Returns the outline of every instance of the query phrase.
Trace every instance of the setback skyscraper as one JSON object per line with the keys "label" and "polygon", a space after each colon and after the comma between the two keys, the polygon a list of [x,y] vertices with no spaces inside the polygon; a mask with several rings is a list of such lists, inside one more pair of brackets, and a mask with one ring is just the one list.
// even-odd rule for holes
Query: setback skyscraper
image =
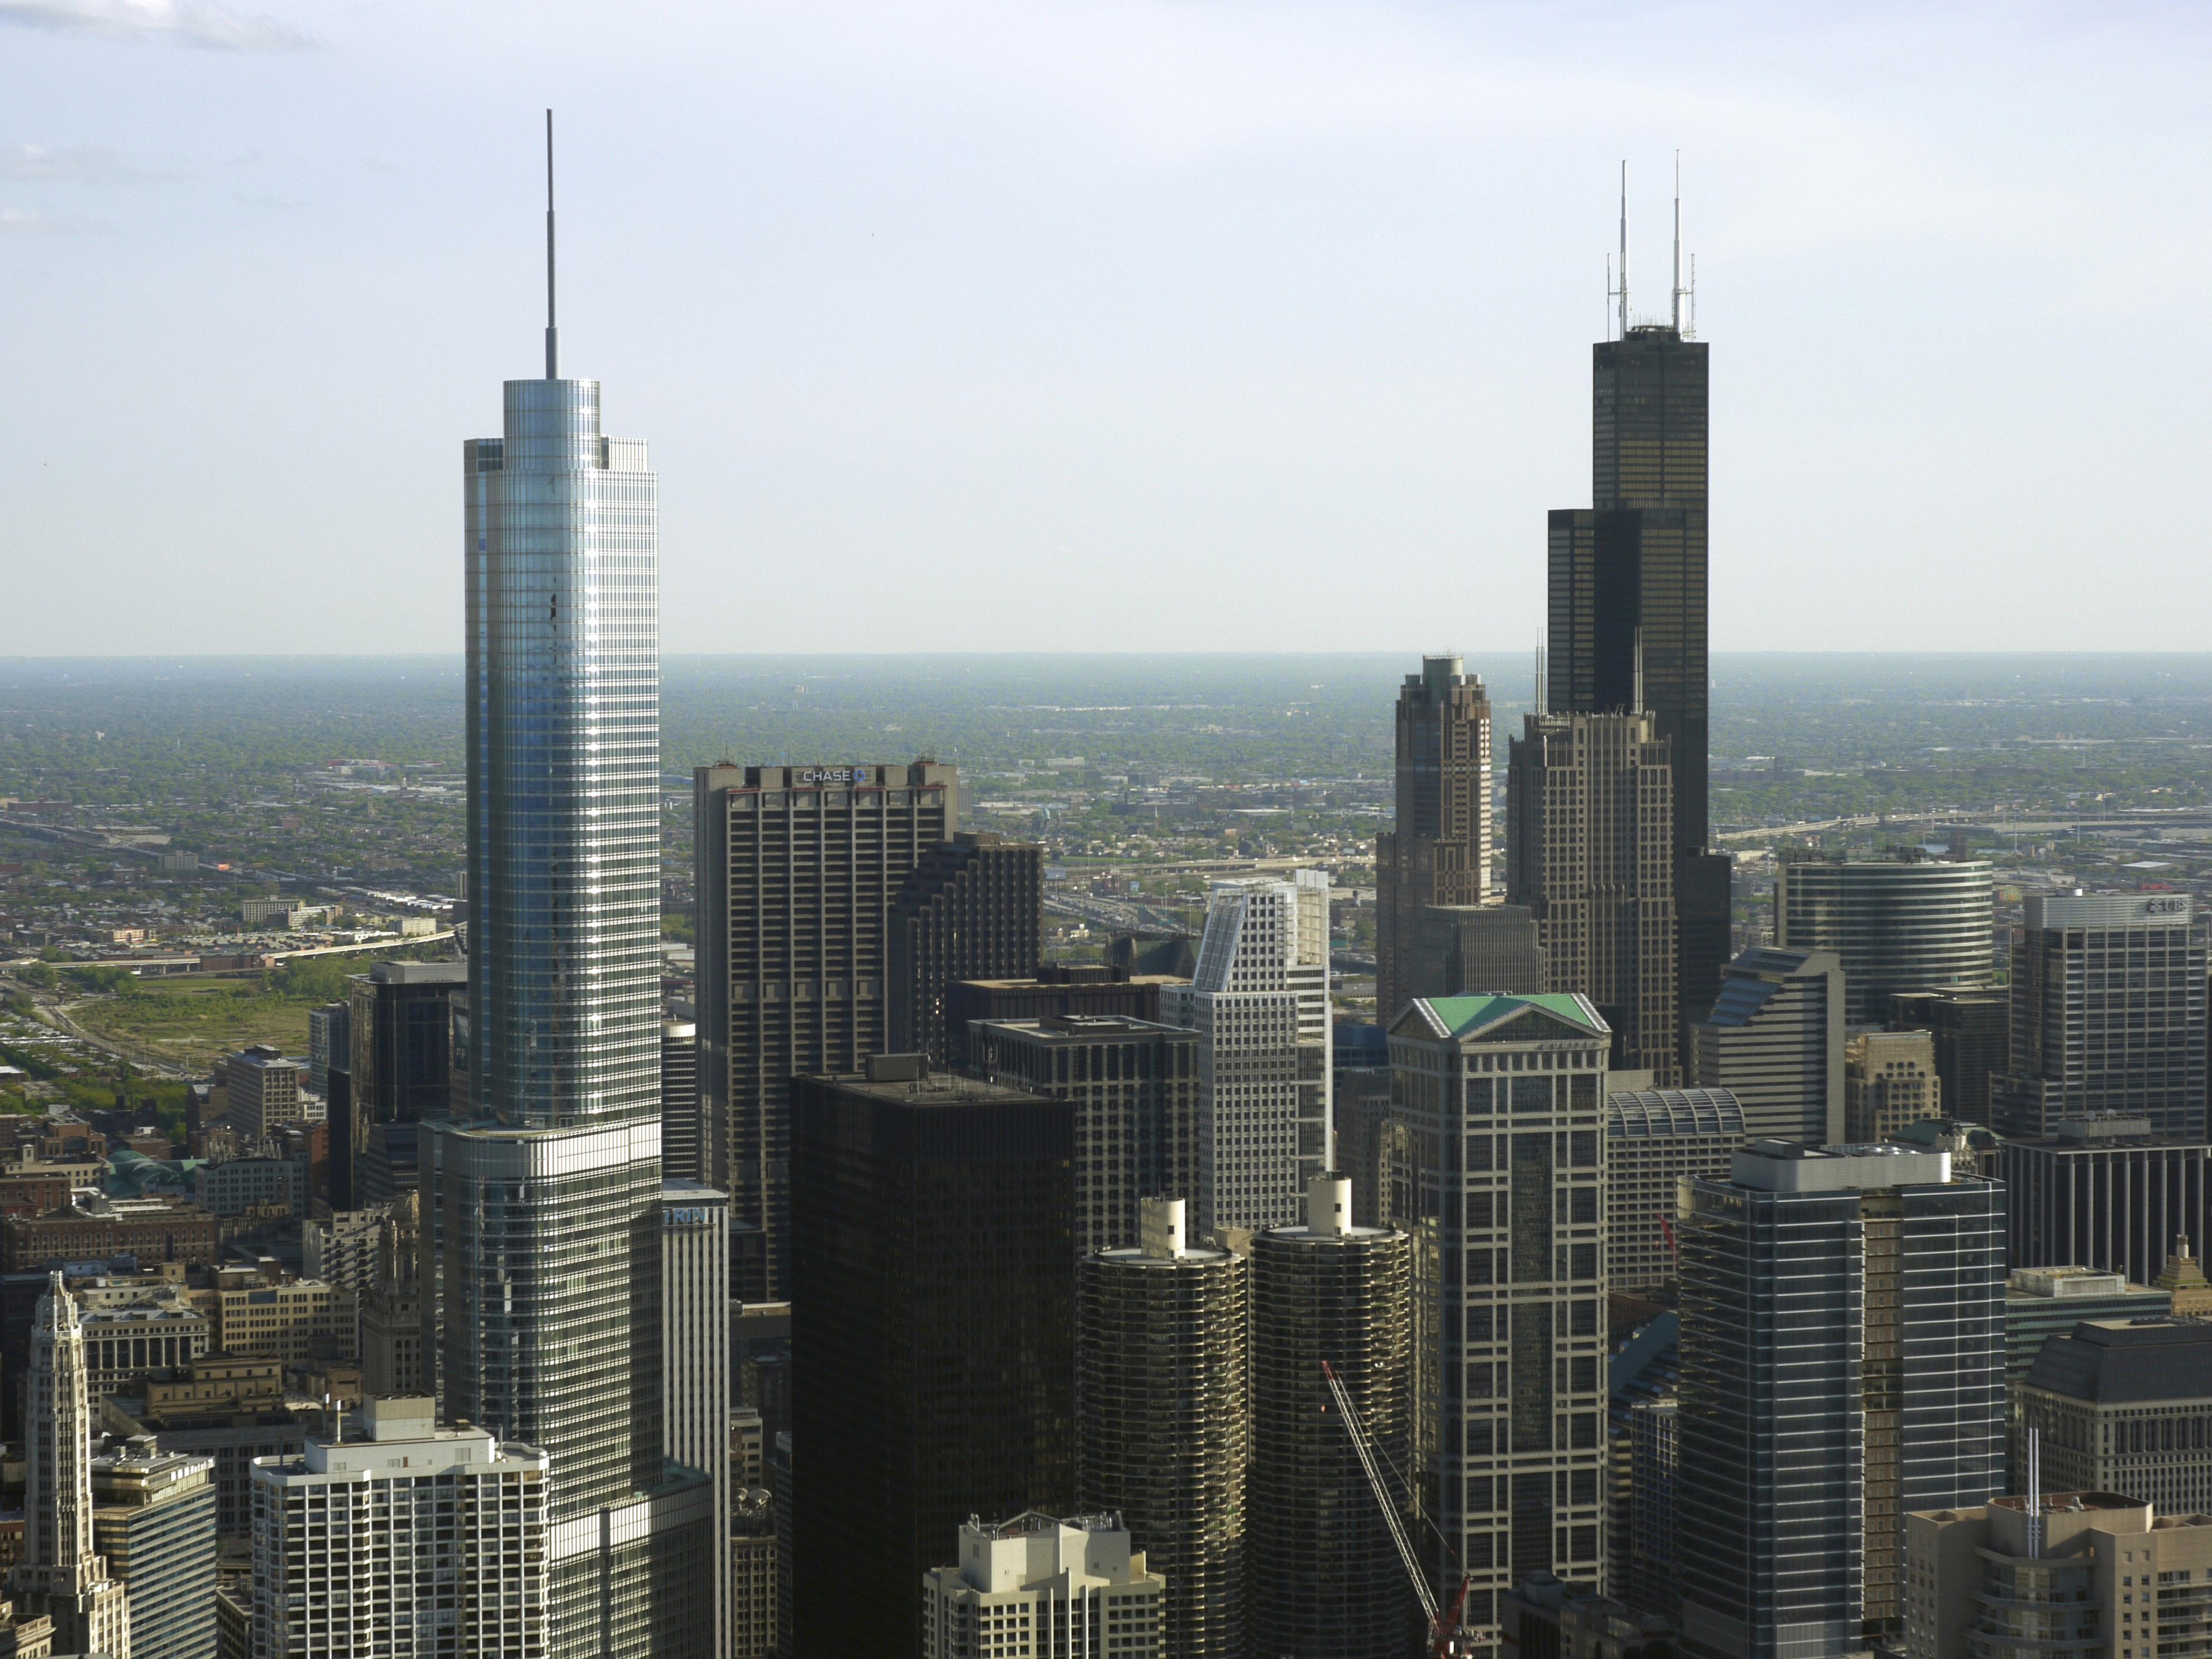
{"label": "setback skyscraper", "polygon": [[1425,656],[1420,673],[1406,676],[1396,708],[1395,818],[1393,829],[1376,837],[1377,1018],[1385,1025],[1413,995],[1410,958],[1419,939],[1423,910],[1432,905],[1480,905],[1488,895],[1491,836],[1492,713],[1487,694],[1480,678],[1466,673],[1461,656]]}
{"label": "setback skyscraper", "polygon": [[655,481],[642,443],[603,434],[598,382],[560,378],[550,322],[545,378],[505,383],[503,435],[464,445],[470,1040],[467,1114],[423,1125],[422,1215],[426,1332],[439,1332],[435,1376],[444,1412],[542,1449],[550,1458],[553,1653],[702,1653],[707,1632],[698,1592],[711,1574],[706,1476],[664,1476],[659,1358],[660,990],[658,557]]}

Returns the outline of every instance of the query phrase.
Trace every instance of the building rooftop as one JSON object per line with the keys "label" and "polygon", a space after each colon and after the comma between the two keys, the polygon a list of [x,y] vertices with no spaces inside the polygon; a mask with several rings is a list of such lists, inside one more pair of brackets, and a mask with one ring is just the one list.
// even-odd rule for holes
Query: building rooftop
{"label": "building rooftop", "polygon": [[2027,1372],[2027,1385],[2073,1399],[2101,1405],[2212,1399],[2212,1325],[2156,1317],[2082,1321],[2069,1334],[2050,1339]]}
{"label": "building rooftop", "polygon": [[1730,1179],[1737,1186],[1776,1192],[1850,1191],[1945,1184],[1951,1181],[1949,1153],[1888,1144],[1815,1146],[1765,1138],[1733,1155]]}
{"label": "building rooftop", "polygon": [[1607,1096],[1607,1135],[1617,1139],[1638,1139],[1722,1133],[1741,1139],[1746,1132],[1741,1106],[1731,1091],[1698,1088],[1617,1093]]}
{"label": "building rooftop", "polygon": [[1513,1041],[1522,1034],[1508,1034],[1501,1029],[1515,1021],[1534,1016],[1527,1036],[1533,1041],[1540,1033],[1534,1029],[1554,1020],[1578,1029],[1572,1034],[1607,1038],[1611,1030],[1588,999],[1577,994],[1548,994],[1521,996],[1484,994],[1416,999],[1399,1024],[1410,1018],[1424,1022],[1436,1035],[1456,1038],[1481,1034]]}

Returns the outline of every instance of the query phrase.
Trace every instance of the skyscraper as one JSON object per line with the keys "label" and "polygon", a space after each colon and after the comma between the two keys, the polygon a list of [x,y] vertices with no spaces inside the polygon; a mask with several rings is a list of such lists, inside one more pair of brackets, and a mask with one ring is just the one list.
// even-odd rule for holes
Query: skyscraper
{"label": "skyscraper", "polygon": [[1944,1116],[1931,1034],[1917,1031],[1863,1031],[1846,1040],[1844,1070],[1844,1135],[1856,1145],[1893,1140],[1909,1122]]}
{"label": "skyscraper", "polygon": [[1415,1421],[1411,1477],[1416,1505],[1444,1541],[1428,1567],[1445,1601],[1463,1566],[1469,1587],[1462,1625],[1480,1644],[1500,1641],[1498,1596],[1537,1571],[1597,1589],[1603,1583],[1607,1325],[1601,1153],[1610,1032],[1587,997],[1548,994],[1416,1000],[1390,1027],[1394,1103],[1406,1152],[1411,1212],[1399,1218],[1413,1235]]}
{"label": "skyscraper", "polygon": [[2008,1191],[2009,1263],[2015,1267],[2081,1267],[2122,1273],[2130,1283],[2148,1284],[2156,1276],[2175,1237],[2205,1238],[2212,1218],[2212,1144],[2154,1134],[2148,1119],[2104,1116],[2061,1121],[2051,1137],[2006,1139],[1999,1149],[1997,1171]]}
{"label": "skyscraper", "polygon": [[1684,1640],[1691,1654],[1718,1659],[1813,1659],[1863,1652],[1868,1638],[1895,1635],[1904,1620],[1905,1512],[1984,1503],[2001,1482],[2004,1457],[2003,1190],[1996,1182],[1952,1174],[1948,1153],[1762,1141],[1735,1155],[1730,1176],[1686,1181],[1682,1201],[1678,1504],[1675,1539]]}
{"label": "skyscraper", "polygon": [[143,1439],[109,1446],[91,1460],[94,1542],[112,1577],[121,1581],[130,1599],[131,1659],[211,1659],[216,1651],[216,1504],[210,1459],[161,1451]]}
{"label": "skyscraper", "polygon": [[1165,986],[1161,992],[1162,1018],[1200,1033],[1198,1223],[1201,1231],[1287,1224],[1298,1214],[1304,1184],[1328,1163],[1334,1029],[1329,1000],[1328,878],[1326,872],[1301,868],[1290,881],[1255,878],[1214,883],[1195,978],[1188,986]]}
{"label": "skyscraper", "polygon": [[1728,1090],[1738,1102],[1749,1138],[1773,1137],[1818,1146],[1844,1141],[1844,979],[1832,952],[1756,946],[1731,962],[1711,1014],[1692,1029],[1690,1049],[1693,1082],[1702,1088]]}
{"label": "skyscraper", "polygon": [[708,1129],[708,1182],[731,1196],[733,1235],[750,1235],[750,1253],[741,1257],[732,1292],[750,1302],[790,1297],[790,1079],[799,1074],[850,1074],[887,1046],[888,912],[910,872],[954,831],[957,819],[957,769],[924,761],[905,766],[704,767],[694,771],[701,1113]]}
{"label": "skyscraper", "polygon": [[1250,1275],[1247,1261],[1225,1249],[1192,1245],[1186,1238],[1183,1200],[1146,1199],[1139,1247],[1099,1252],[1082,1259],[1078,1269],[1078,1492],[1081,1508],[1120,1515],[1151,1568],[1167,1580],[1164,1651],[1180,1659],[1243,1659],[1247,1609],[1247,1475],[1251,1442],[1249,1343]]}
{"label": "skyscraper", "polygon": [[1431,906],[1420,912],[1417,938],[1407,960],[1406,988],[1399,1006],[1416,996],[1437,997],[1465,994],[1526,994],[1546,984],[1543,952],[1535,918],[1525,905],[1499,903],[1478,906]]}
{"label": "skyscraper", "polygon": [[458,962],[380,963],[349,981],[349,1089],[343,1118],[334,1096],[331,1115],[333,1207],[343,1209],[386,1202],[399,1190],[413,1189],[418,1177],[419,1126],[424,1119],[447,1115],[453,1092],[451,1034],[453,1006],[468,994],[468,965]]}
{"label": "skyscraper", "polygon": [[1404,1659],[1414,1608],[1395,1550],[1322,1370],[1331,1365],[1382,1456],[1403,1469],[1411,1442],[1411,1243],[1403,1231],[1353,1224],[1350,1181],[1326,1173],[1309,1183],[1304,1224],[1256,1233],[1252,1249],[1252,1440],[1248,1532],[1254,1638],[1249,1652],[1275,1659]]}
{"label": "skyscraper", "polygon": [[990,1653],[1009,1659],[1167,1659],[1161,1613],[1166,1586],[1116,1517],[1095,1514],[1062,1521],[1032,1511],[994,1525],[972,1517],[958,1529],[958,1565],[931,1569],[926,1577],[924,1659],[963,1659]]}
{"label": "skyscraper", "polygon": [[689,1019],[667,1018],[662,1022],[660,1048],[664,1178],[702,1181],[704,1139],[699,1109],[696,1025]]}
{"label": "skyscraper", "polygon": [[894,897],[887,926],[886,1014],[889,1052],[925,1054],[934,1066],[948,1064],[945,988],[952,981],[1025,977],[1037,970],[1042,945],[1042,848],[1036,844],[1008,842],[996,834],[960,832],[927,852]]}
{"label": "skyscraper", "polygon": [[1492,715],[1486,690],[1457,655],[1424,656],[1420,673],[1406,676],[1395,711],[1395,817],[1376,842],[1377,1015],[1385,1024],[1412,995],[1409,956],[1417,945],[1424,908],[1431,905],[1478,905],[1488,896],[1491,838]]}
{"label": "skyscraper", "polygon": [[1669,822],[1673,799],[1667,742],[1657,736],[1653,716],[1638,714],[1529,714],[1509,750],[1509,900],[1534,912],[1542,947],[1547,992],[1589,996],[1613,1032],[1614,1067],[1650,1070],[1662,1087],[1679,1079],[1676,912]]}
{"label": "skyscraper", "polygon": [[1892,993],[1890,997],[1893,1030],[1920,1029],[1932,1034],[1942,1104],[1948,1116],[1985,1127],[1991,1120],[1991,1078],[2006,1071],[2009,1056],[2010,998],[2008,988],[1964,988]]}
{"label": "skyscraper", "polygon": [[1845,1017],[1850,1024],[1886,1022],[1893,1013],[1887,1000],[1895,993],[1933,988],[1972,989],[1992,983],[1994,896],[1991,867],[1985,860],[1942,860],[1910,848],[1882,859],[1848,859],[1839,854],[1794,854],[1782,860],[1776,869],[1773,929],[1777,946],[1833,951],[1843,967],[1849,1000]]}
{"label": "skyscraper", "polygon": [[713,1560],[722,1567],[710,1574],[714,1607],[712,1656],[722,1659],[729,1649],[731,1624],[729,1563],[733,1497],[731,1487],[729,1249],[726,1196],[695,1181],[665,1180],[661,1191],[661,1340],[665,1437],[668,1456],[680,1465],[708,1473],[712,1495]]}
{"label": "skyscraper", "polygon": [[1647,1291],[1675,1283],[1678,1274],[1671,1234],[1679,1181],[1685,1176],[1726,1172],[1735,1151],[1746,1141],[1745,1113],[1734,1095],[1723,1088],[1612,1093],[1607,1103],[1605,1160],[1607,1282],[1611,1291]]}
{"label": "skyscraper", "polygon": [[422,1213],[426,1328],[441,1331],[435,1374],[444,1411],[543,1449],[550,1458],[554,1653],[697,1653],[706,1636],[690,1585],[708,1572],[705,1477],[664,1474],[659,1353],[659,618],[656,486],[643,443],[603,434],[599,382],[559,378],[556,336],[549,319],[545,378],[505,383],[503,435],[464,445],[470,1035],[468,1113],[422,1126]]}
{"label": "skyscraper", "polygon": [[2011,965],[2012,1036],[2010,1065],[1992,1084],[1994,1127],[2008,1138],[2051,1134],[2060,1121],[2108,1113],[2146,1120],[2154,1133],[2196,1139],[2207,1134],[2207,954],[2204,937],[2186,894],[2076,894],[2028,896],[2022,927],[2015,932]]}
{"label": "skyscraper", "polygon": [[1678,295],[1668,323],[1637,322],[1628,307],[1625,204],[1618,337],[1593,346],[1593,507],[1550,514],[1546,707],[1554,714],[1649,711],[1671,757],[1672,884],[1680,910],[1676,977],[1683,1026],[1705,1016],[1730,951],[1730,859],[1709,848],[1708,462],[1708,345],[1690,337]]}
{"label": "skyscraper", "polygon": [[2212,1510],[2212,1328],[2200,1322],[2154,1317],[2083,1317],[2070,1332],[2047,1340],[2014,1392],[2022,1447],[2029,1432],[2039,1435],[2044,1490],[2121,1493],[2154,1504],[2161,1511],[2195,1514]]}
{"label": "skyscraper", "polygon": [[56,1642],[70,1652],[107,1654],[128,1659],[131,1628],[125,1586],[108,1577],[105,1559],[94,1552],[94,1516],[90,1466],[92,1420],[82,1330],[76,1301],[56,1271],[38,1305],[26,1404],[24,1525],[22,1555],[9,1576],[9,1590],[19,1617],[41,1613],[52,1620]]}

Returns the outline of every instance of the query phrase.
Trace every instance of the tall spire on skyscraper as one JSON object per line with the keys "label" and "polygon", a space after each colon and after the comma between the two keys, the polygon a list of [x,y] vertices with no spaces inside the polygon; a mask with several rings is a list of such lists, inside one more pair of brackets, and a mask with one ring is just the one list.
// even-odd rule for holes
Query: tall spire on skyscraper
{"label": "tall spire on skyscraper", "polygon": [[550,108],[545,111],[547,198],[546,222],[547,322],[545,335],[546,380],[558,380],[558,345],[556,308],[556,230],[554,196],[553,113]]}

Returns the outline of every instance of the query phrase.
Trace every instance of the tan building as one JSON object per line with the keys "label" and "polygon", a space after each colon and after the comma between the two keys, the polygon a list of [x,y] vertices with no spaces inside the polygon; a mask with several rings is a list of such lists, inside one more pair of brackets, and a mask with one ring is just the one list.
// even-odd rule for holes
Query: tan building
{"label": "tan building", "polygon": [[221,1291],[217,1298],[216,1346],[229,1355],[275,1358],[288,1365],[317,1358],[354,1356],[356,1340],[356,1297],[319,1279]]}
{"label": "tan building", "polygon": [[2154,1285],[2170,1293],[2172,1312],[2178,1316],[2199,1316],[2212,1313],[2212,1283],[2209,1283],[2199,1262],[2191,1254],[2189,1239],[2185,1236],[2176,1238],[2173,1252]]}
{"label": "tan building", "polygon": [[2146,1503],[2106,1492],[2045,1493],[2039,1502],[2008,1496],[1975,1508],[1911,1513],[1906,1517],[1907,1584],[1905,1650],[1909,1659],[2149,1659],[2204,1652],[2203,1632],[2212,1614],[2212,1515],[2159,1515]]}
{"label": "tan building", "polygon": [[302,1115],[301,1088],[304,1067],[270,1045],[261,1044],[228,1056],[225,1070],[227,1121],[250,1147],[260,1144],[285,1125],[300,1121]]}
{"label": "tan building", "polygon": [[1526,715],[1523,733],[1510,748],[1508,900],[1530,908],[1537,921],[1548,993],[1584,994],[1613,1033],[1612,1069],[1648,1069],[1661,1089],[1679,1083],[1677,927],[1672,838],[1672,775],[1668,749],[1648,714]]}
{"label": "tan building", "polygon": [[1845,1046],[1845,1139],[1858,1145],[1892,1141],[1908,1123],[1943,1115],[1932,1032],[1916,1030],[1863,1032],[1850,1039]]}
{"label": "tan building", "polygon": [[2174,1514],[2212,1510],[2212,1324],[2179,1319],[2105,1319],[2081,1321],[2070,1334],[2050,1337],[2012,1393],[2016,1404],[2016,1453],[2025,1453],[2031,1431],[2039,1436],[2043,1486],[2071,1491],[2121,1493]]}
{"label": "tan building", "polygon": [[734,1491],[730,1569],[730,1631],[732,1659],[766,1659],[778,1650],[777,1595],[777,1547],[771,1492],[757,1485],[746,1486],[741,1480]]}

